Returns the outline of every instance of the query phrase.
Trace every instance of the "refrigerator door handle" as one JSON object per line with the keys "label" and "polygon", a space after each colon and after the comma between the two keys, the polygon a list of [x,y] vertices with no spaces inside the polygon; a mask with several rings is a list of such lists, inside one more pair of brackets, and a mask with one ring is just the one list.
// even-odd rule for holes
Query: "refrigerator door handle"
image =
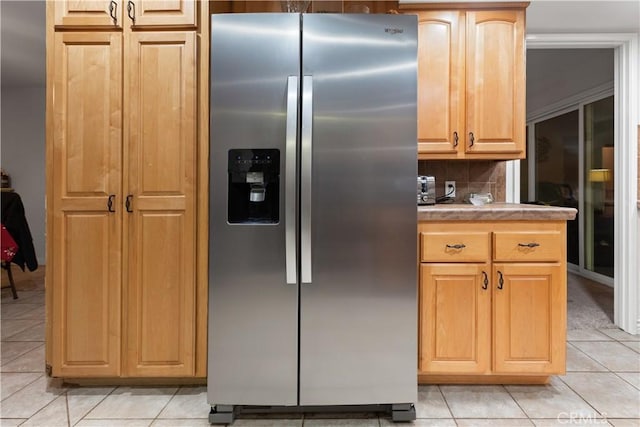
{"label": "refrigerator door handle", "polygon": [[312,219],[311,214],[312,190],[312,136],[313,114],[313,76],[303,76],[302,101],[302,120],[301,143],[301,283],[312,283],[312,267],[311,262],[312,258],[311,247],[311,223]]}
{"label": "refrigerator door handle", "polygon": [[285,173],[286,177],[285,184],[285,248],[286,270],[286,284],[297,284],[297,267],[296,246],[297,242],[296,235],[296,172],[297,154],[296,150],[297,140],[298,110],[298,76],[288,76],[287,100],[286,121],[286,134]]}

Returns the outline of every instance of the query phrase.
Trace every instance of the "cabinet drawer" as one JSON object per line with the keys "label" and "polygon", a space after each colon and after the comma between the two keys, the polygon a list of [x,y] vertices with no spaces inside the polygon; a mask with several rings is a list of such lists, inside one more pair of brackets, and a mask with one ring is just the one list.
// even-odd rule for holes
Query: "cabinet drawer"
{"label": "cabinet drawer", "polygon": [[519,232],[502,232],[498,231],[493,233],[494,261],[559,261],[565,257],[563,255],[566,243],[563,239],[560,231],[541,231]]}
{"label": "cabinet drawer", "polygon": [[488,261],[490,256],[489,247],[490,241],[488,232],[421,232],[421,262],[484,262]]}

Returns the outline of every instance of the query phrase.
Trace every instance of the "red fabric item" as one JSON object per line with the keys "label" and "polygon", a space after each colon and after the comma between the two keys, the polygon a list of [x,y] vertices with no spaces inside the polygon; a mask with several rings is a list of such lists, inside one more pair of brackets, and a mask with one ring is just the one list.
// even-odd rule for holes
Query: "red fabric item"
{"label": "red fabric item", "polygon": [[18,246],[15,241],[11,235],[7,230],[3,224],[1,227],[1,244],[0,259],[4,262],[9,262],[13,259],[16,254],[18,250]]}

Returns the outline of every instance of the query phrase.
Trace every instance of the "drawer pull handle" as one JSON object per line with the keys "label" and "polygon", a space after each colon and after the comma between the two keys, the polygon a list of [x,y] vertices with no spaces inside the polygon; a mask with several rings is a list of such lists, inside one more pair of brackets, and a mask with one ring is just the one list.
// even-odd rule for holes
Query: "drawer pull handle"
{"label": "drawer pull handle", "polygon": [[504,280],[503,275],[501,271],[498,271],[499,279],[498,289],[501,290],[503,289],[504,284]]}
{"label": "drawer pull handle", "polygon": [[446,247],[450,249],[455,249],[457,250],[462,249],[466,247],[467,246],[463,244],[459,244],[451,245],[447,244]]}
{"label": "drawer pull handle", "polygon": [[133,212],[132,207],[132,201],[133,195],[127,195],[126,197],[125,204],[126,210],[128,213],[132,213]]}
{"label": "drawer pull handle", "polygon": [[482,288],[483,290],[487,290],[488,288],[488,276],[486,272],[484,271],[482,272],[483,276],[483,284]]}
{"label": "drawer pull handle", "polygon": [[532,248],[537,247],[541,245],[538,243],[532,242],[530,243],[518,243],[518,246],[523,247],[524,247]]}
{"label": "drawer pull handle", "polygon": [[457,131],[454,131],[453,136],[454,134],[454,142],[453,146],[454,148],[458,146],[459,141],[459,137]]}
{"label": "drawer pull handle", "polygon": [[469,135],[470,145],[468,146],[472,147],[474,145],[475,139],[473,132],[470,132]]}

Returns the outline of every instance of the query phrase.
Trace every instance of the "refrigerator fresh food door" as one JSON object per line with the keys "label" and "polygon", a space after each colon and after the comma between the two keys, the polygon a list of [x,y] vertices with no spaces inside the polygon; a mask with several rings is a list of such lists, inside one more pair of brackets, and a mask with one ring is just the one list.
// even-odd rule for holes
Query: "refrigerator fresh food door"
{"label": "refrigerator fresh food door", "polygon": [[298,293],[296,259],[296,126],[298,119],[300,15],[272,14],[226,14],[212,16],[211,31],[210,208],[208,397],[211,405],[297,405],[298,377]]}
{"label": "refrigerator fresh food door", "polygon": [[389,15],[338,15],[304,14],[303,19],[303,84],[301,150],[301,168],[300,405],[335,405],[415,402],[417,398],[417,266],[415,183],[417,172],[416,100],[417,24],[415,16]]}

